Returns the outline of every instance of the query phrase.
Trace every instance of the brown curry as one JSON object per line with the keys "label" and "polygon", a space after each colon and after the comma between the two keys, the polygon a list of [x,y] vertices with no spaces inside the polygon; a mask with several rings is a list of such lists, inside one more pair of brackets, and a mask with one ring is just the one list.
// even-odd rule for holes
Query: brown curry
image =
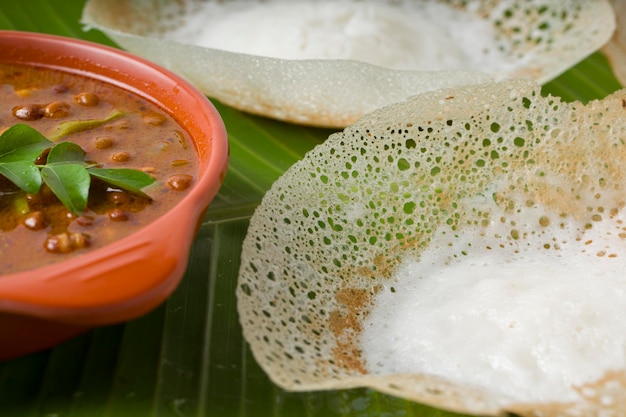
{"label": "brown curry", "polygon": [[108,244],[132,233],[160,216],[171,208],[182,198],[197,176],[198,163],[192,142],[183,128],[170,116],[153,104],[132,93],[102,81],[46,68],[0,64],[0,132],[18,123],[28,124],[50,139],[60,122],[71,120],[103,120],[115,112],[121,112],[121,116],[95,127],[61,137],[57,141],[70,141],[79,145],[86,153],[86,159],[105,168],[133,168],[149,173],[158,181],[147,190],[151,198],[130,193],[92,179],[87,209],[79,216],[73,215],[45,186],[36,194],[26,194],[0,175],[0,275],[8,274],[50,264]]}

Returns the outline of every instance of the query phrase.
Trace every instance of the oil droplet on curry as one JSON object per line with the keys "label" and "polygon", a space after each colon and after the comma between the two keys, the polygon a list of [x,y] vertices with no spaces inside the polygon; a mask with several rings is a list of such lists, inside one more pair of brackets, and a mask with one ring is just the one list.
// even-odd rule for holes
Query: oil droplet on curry
{"label": "oil droplet on curry", "polygon": [[18,123],[28,124],[50,139],[61,122],[83,120],[105,120],[114,112],[121,112],[123,116],[101,123],[87,124],[85,129],[61,137],[56,141],[69,141],[78,144],[86,153],[86,160],[105,168],[124,168],[139,169],[153,176],[157,180],[149,189],[149,198],[118,189],[92,178],[87,209],[79,216],[73,215],[44,184],[38,194],[26,194],[0,175],[0,275],[32,269],[70,258],[104,246],[136,231],[171,209],[189,190],[197,176],[198,163],[192,142],[185,130],[170,116],[155,105],[132,93],[102,81],[51,69],[17,65],[0,64],[0,132]]}

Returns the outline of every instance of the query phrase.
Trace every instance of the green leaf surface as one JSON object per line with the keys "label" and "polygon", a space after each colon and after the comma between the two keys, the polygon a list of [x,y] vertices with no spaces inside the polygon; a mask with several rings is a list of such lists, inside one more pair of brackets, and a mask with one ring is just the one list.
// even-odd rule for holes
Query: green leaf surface
{"label": "green leaf surface", "polygon": [[43,150],[52,146],[52,142],[50,141],[38,131],[27,125],[21,124],[16,124],[9,128],[0,135],[0,164],[26,160],[33,160],[40,155]]}
{"label": "green leaf surface", "polygon": [[10,162],[6,163],[0,161],[0,175],[1,175],[7,178],[14,184],[27,193],[37,193],[40,189],[42,182],[41,175],[38,167],[33,162],[23,161]]}
{"label": "green leaf surface", "polygon": [[88,168],[89,174],[119,188],[144,196],[149,196],[142,190],[155,182],[155,180],[148,174],[138,170],[121,168],[117,169],[97,168]]}
{"label": "green leaf surface", "polygon": [[[165,303],[147,315],[127,323],[94,329],[47,351],[0,363],[0,417],[354,417],[451,417],[459,415],[363,389],[298,393],[286,392],[274,385],[257,365],[241,335],[236,309],[235,291],[241,244],[247,229],[249,217],[267,189],[287,168],[330,134],[332,130],[302,127],[246,114],[214,101],[227,126],[231,148],[231,161],[224,185],[211,205],[190,253],[188,268],[181,285]],[[0,28],[57,34],[114,45],[106,36],[96,30],[84,31],[79,22],[84,0],[31,0],[23,2],[0,3]],[[570,100],[586,100],[602,97],[620,88],[601,53],[596,53],[546,86],[544,90]]]}
{"label": "green leaf surface", "polygon": [[77,164],[83,166],[87,164],[84,162],[85,153],[79,145],[71,142],[63,142],[52,147],[47,157],[47,161],[46,165],[50,166],[68,164]]}
{"label": "green leaf surface", "polygon": [[86,168],[82,165],[69,163],[55,163],[51,164],[47,164],[42,168],[41,173],[43,181],[52,191],[57,197],[73,214],[78,215],[85,210],[88,198],[90,182],[90,176]]}
{"label": "green leaf surface", "polygon": [[16,124],[4,131],[0,136],[0,174],[8,179],[25,192],[30,193],[38,193],[42,182],[39,170],[33,162],[40,155],[42,151],[52,146],[52,142],[43,136],[40,132],[25,124]]}

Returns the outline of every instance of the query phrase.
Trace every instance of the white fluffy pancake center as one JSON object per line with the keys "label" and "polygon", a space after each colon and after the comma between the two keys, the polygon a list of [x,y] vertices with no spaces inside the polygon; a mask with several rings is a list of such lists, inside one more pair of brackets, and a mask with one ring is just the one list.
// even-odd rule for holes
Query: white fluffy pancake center
{"label": "white fluffy pancake center", "polygon": [[[397,271],[396,279],[379,294],[367,320],[361,337],[363,353],[369,371],[376,374],[419,373],[439,375],[454,381],[472,384],[506,395],[519,402],[574,400],[578,397],[575,388],[600,379],[608,371],[626,367],[626,256],[602,256],[589,241],[599,241],[623,254],[624,241],[599,227],[581,240],[570,239],[559,251],[530,249],[520,251],[479,249],[451,261],[441,254],[447,252],[436,245],[423,254],[421,261],[405,261]],[[482,238],[475,236],[465,242]]]}
{"label": "white fluffy pancake center", "polygon": [[[384,2],[362,1],[274,1],[264,2],[206,2],[195,16],[189,16],[185,24],[170,34],[172,38],[205,46],[234,52],[286,59],[350,59],[374,64],[389,68],[412,70],[453,70],[468,67],[478,70],[488,71],[503,64],[504,56],[498,53],[492,23],[475,15],[441,3],[405,4],[392,5]],[[488,54],[483,47],[490,44]],[[457,30],[460,25],[465,30]]]}

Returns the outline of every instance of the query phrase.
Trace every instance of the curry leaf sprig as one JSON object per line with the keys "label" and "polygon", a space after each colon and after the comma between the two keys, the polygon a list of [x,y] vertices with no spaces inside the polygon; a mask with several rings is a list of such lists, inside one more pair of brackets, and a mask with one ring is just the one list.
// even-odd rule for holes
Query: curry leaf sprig
{"label": "curry leaf sprig", "polygon": [[[154,183],[154,179],[146,173],[138,170],[122,168],[111,169],[101,168],[94,164],[90,164],[85,161],[85,151],[78,145],[71,142],[54,143],[35,129],[25,124],[16,124],[0,134],[0,175],[6,178],[26,193],[37,194],[41,188],[42,184],[46,184],[61,202],[75,215],[79,215],[86,209],[92,176],[118,188],[147,197],[142,189]],[[40,157],[48,150],[46,158]]]}

